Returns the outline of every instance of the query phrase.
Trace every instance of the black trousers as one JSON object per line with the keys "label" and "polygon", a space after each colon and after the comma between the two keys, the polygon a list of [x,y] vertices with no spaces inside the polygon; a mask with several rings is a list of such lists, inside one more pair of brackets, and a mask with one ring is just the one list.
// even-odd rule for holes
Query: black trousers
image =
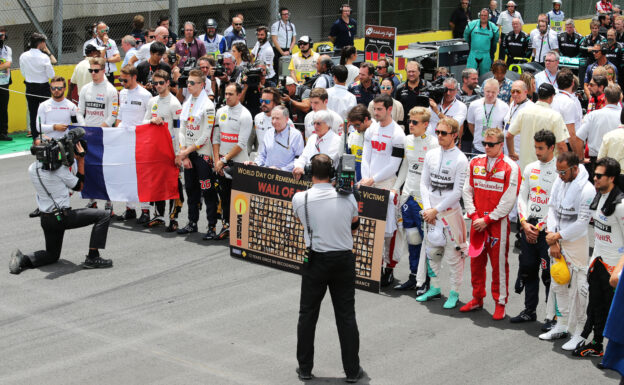
{"label": "black trousers", "polygon": [[545,239],[546,235],[545,232],[540,232],[536,244],[529,244],[525,235],[521,230],[521,252],[519,256],[519,261],[518,280],[523,283],[525,292],[525,308],[529,310],[535,311],[539,301],[539,273],[541,267],[541,279],[545,287],[545,298],[548,298],[551,277],[550,272],[550,258],[548,254],[548,246]]}
{"label": "black trousers", "polygon": [[[184,200],[182,181],[178,177],[178,183],[179,199],[169,199],[169,216],[171,220],[177,219],[178,215],[181,210]],[[165,216],[165,211],[166,201],[155,201],[156,213],[159,216]]]}
{"label": "black trousers", "polygon": [[224,223],[229,223],[230,217],[230,206],[231,198],[232,180],[224,176],[219,175],[218,178],[219,187],[218,189],[221,202],[222,219]]}
{"label": "black trousers", "polygon": [[30,129],[33,140],[39,136],[36,126],[36,122],[39,105],[50,97],[51,97],[50,85],[47,83],[31,83],[25,82],[26,88],[26,93],[34,96],[26,96],[29,113],[30,125]]}
{"label": "black trousers", "polygon": [[65,230],[79,228],[94,224],[90,237],[89,248],[94,249],[104,249],[106,244],[108,229],[111,217],[109,210],[102,210],[87,208],[80,209],[69,209],[66,214],[60,221],[53,214],[42,213],[40,217],[40,222],[45,236],[46,249],[35,252],[27,256],[34,268],[54,263],[60,258],[64,235]]}
{"label": "black trousers", "polygon": [[614,289],[609,285],[610,274],[606,269],[602,262],[602,258],[597,257],[590,268],[588,274],[589,293],[588,297],[587,318],[581,337],[588,338],[592,330],[594,333],[593,338],[597,343],[602,343],[603,339],[603,332],[613,299],[614,295]]}
{"label": "black trousers", "polygon": [[505,39],[506,35],[507,34],[500,33],[499,53],[498,59],[501,60],[506,61],[506,56],[505,51],[503,47],[503,43]]}
{"label": "black trousers", "polygon": [[189,156],[193,168],[188,169],[184,169],[185,189],[187,194],[188,206],[188,218],[190,222],[198,223],[202,196],[206,207],[206,211],[209,227],[214,227],[217,222],[217,206],[218,198],[215,186],[216,179],[212,167],[212,161],[209,157],[192,152]]}
{"label": "black trousers", "polygon": [[341,349],[341,353],[344,370],[347,376],[355,376],[359,370],[359,333],[355,313],[355,255],[350,251],[338,251],[336,252],[320,253],[312,252],[308,263],[303,267],[302,278],[299,317],[297,331],[297,356],[299,367],[304,373],[310,373],[313,368],[315,331],[322,301],[328,288],[332,299]]}
{"label": "black trousers", "polygon": [[0,85],[0,136],[8,134],[8,106],[10,93],[9,92],[9,85]]}

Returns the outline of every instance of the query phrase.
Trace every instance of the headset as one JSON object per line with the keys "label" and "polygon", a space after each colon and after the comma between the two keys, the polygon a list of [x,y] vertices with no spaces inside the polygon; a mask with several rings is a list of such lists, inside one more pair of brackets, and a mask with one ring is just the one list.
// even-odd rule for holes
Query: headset
{"label": "headset", "polygon": [[193,29],[193,37],[196,37],[198,32],[196,26],[194,22],[190,21],[185,21],[181,29],[181,35],[184,36],[184,30],[186,25],[188,24],[192,25]]}
{"label": "headset", "polygon": [[[315,158],[316,157],[322,154],[318,153],[320,154],[316,154],[310,158],[310,162],[306,165],[304,167],[304,171],[305,175],[312,177],[312,162]],[[333,179],[336,175],[335,174],[335,170],[333,165],[333,161],[330,156],[330,161],[329,165],[327,165],[328,168],[327,173],[329,176],[329,180]]]}
{"label": "headset", "polygon": [[381,59],[379,59],[385,61],[387,65],[387,73],[390,74],[394,74],[394,68],[392,64],[393,61],[391,57],[385,57]]}
{"label": "headset", "polygon": [[347,7],[350,9],[351,9],[351,6],[348,4],[342,4],[339,9],[339,13],[342,14],[344,8]]}

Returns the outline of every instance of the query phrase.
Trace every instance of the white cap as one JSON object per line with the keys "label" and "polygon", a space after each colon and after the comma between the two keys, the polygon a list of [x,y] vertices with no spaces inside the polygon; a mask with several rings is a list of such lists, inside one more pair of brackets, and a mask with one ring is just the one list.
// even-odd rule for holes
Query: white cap
{"label": "white cap", "polygon": [[286,78],[286,86],[291,85],[292,85],[296,84],[295,80],[292,77],[288,76]]}
{"label": "white cap", "polygon": [[552,3],[554,4],[556,3],[561,5],[562,3],[562,1],[560,0],[553,0]]}

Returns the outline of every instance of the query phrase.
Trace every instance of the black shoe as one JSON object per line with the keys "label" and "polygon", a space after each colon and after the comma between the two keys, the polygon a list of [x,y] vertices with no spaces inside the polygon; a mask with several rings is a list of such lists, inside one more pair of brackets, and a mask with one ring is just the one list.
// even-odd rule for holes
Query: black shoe
{"label": "black shoe", "polygon": [[166,228],[165,232],[174,232],[178,230],[178,224],[177,220],[175,220],[171,219],[169,224]]}
{"label": "black shoe", "polygon": [[313,376],[311,373],[307,373],[303,371],[299,368],[297,368],[296,371],[298,375],[299,380],[304,381],[310,380],[314,377]]}
{"label": "black shoe", "polygon": [[87,203],[86,208],[90,208],[97,209],[98,205],[97,207],[97,201],[95,201]]}
{"label": "black shoe", "polygon": [[135,223],[143,225],[150,223],[150,215],[149,210],[142,210],[142,212],[140,216]]}
{"label": "black shoe", "polygon": [[416,287],[416,278],[414,274],[410,274],[408,280],[401,284],[394,287],[395,290],[399,290],[403,291],[413,289],[417,288]]}
{"label": "black shoe", "polygon": [[136,211],[133,209],[126,208],[126,209],[123,215],[119,216],[119,220],[128,221],[126,220],[136,219]]}
{"label": "black shoe", "polygon": [[214,240],[218,239],[218,236],[215,230],[215,227],[210,227],[207,232],[205,236],[204,235],[203,240]]}
{"label": "black shoe", "polygon": [[12,141],[13,139],[14,138],[7,136],[9,135],[3,134],[1,135],[0,136],[0,141]]}
{"label": "black shoe", "polygon": [[596,364],[596,366],[597,368],[603,370],[607,369],[607,368],[603,362],[601,361]]}
{"label": "black shoe", "polygon": [[38,217],[40,216],[40,212],[39,208],[36,208],[35,210],[30,213],[29,212],[29,217],[32,218]]}
{"label": "black shoe", "polygon": [[582,357],[600,357],[604,356],[603,344],[593,341],[590,342],[586,342],[579,345],[572,353],[573,356]]}
{"label": "black shoe", "polygon": [[520,314],[516,316],[511,318],[510,321],[511,323],[515,323],[532,322],[536,321],[536,315],[535,311],[527,310],[529,309],[524,309]]}
{"label": "black shoe", "polygon": [[98,257],[91,258],[87,257],[83,263],[83,267],[88,269],[103,268],[109,268],[113,266],[113,264],[112,260],[108,259],[104,259],[98,256]]}
{"label": "black shoe", "polygon": [[144,226],[149,228],[165,225],[165,221],[164,221],[163,217],[159,216],[155,216],[155,217],[145,224]]}
{"label": "black shoe", "polygon": [[352,376],[347,376],[345,380],[348,383],[357,383],[364,375],[364,370],[360,367],[357,374],[356,374]]}
{"label": "black shoe", "polygon": [[198,231],[197,224],[192,222],[189,222],[186,226],[182,228],[177,230],[177,233],[181,235],[187,234],[194,233]]}
{"label": "black shoe", "polygon": [[542,323],[541,331],[546,332],[550,331],[557,323],[556,316],[555,317],[553,320],[547,319],[545,319],[543,325]]}
{"label": "black shoe", "polygon": [[221,240],[228,238],[229,238],[229,225],[228,223],[224,223],[222,228],[218,234],[216,239]]}
{"label": "black shoe", "polygon": [[389,268],[387,267],[383,269],[383,271],[382,276],[380,282],[381,287],[385,287],[390,285],[394,282],[393,269],[394,268]]}
{"label": "black shoe", "polygon": [[15,249],[11,254],[9,265],[9,270],[11,274],[19,274],[22,272],[23,268],[23,262],[24,256],[19,249]]}

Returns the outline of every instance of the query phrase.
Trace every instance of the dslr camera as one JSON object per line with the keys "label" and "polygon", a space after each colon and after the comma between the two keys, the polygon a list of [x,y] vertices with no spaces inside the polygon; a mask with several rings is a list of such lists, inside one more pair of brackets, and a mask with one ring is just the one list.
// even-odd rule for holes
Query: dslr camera
{"label": "dslr camera", "polygon": [[214,77],[216,78],[224,76],[226,72],[223,62],[224,62],[223,57],[223,55],[217,55],[217,64],[215,68],[214,69]]}
{"label": "dslr camera", "polygon": [[[31,152],[42,165],[42,169],[53,171],[63,166],[70,167],[74,164],[75,154],[74,149],[76,144],[80,142],[86,152],[86,143],[84,140],[85,130],[81,127],[75,127],[68,130],[66,136],[60,139],[48,139],[42,140],[40,144],[31,146]],[[85,154],[77,154],[83,156]]]}
{"label": "dslr camera", "polygon": [[264,76],[263,69],[251,66],[247,66],[243,71],[241,80],[242,84],[246,84],[251,89],[255,89],[259,86],[261,81],[261,77]]}
{"label": "dslr camera", "polygon": [[183,88],[187,88],[187,83],[190,71],[196,68],[197,66],[197,59],[194,57],[188,57],[185,63],[183,68],[182,68],[180,77],[178,79],[178,83],[179,87]]}

